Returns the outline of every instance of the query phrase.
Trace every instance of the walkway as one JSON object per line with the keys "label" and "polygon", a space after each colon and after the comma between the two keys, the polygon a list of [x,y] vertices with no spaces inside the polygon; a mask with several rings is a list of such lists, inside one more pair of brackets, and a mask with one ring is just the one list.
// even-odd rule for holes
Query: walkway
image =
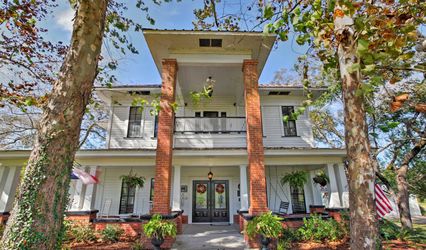
{"label": "walkway", "polygon": [[198,224],[190,224],[186,225],[183,225],[183,234],[178,235],[175,243],[172,249],[181,250],[196,250],[203,249],[214,250],[237,249],[245,249],[245,246],[243,237],[240,233],[237,225],[220,225]]}

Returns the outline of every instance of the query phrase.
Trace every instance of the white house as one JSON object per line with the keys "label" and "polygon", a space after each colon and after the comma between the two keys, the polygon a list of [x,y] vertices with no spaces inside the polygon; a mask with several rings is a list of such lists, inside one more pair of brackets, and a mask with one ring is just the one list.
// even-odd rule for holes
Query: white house
{"label": "white house", "polygon": [[[348,207],[348,191],[344,165],[345,150],[315,148],[308,110],[296,120],[283,121],[282,116],[290,113],[306,99],[306,92],[299,86],[258,84],[258,79],[275,41],[275,37],[255,32],[238,32],[145,30],[144,35],[163,82],[157,85],[139,85],[96,88],[96,93],[108,106],[110,118],[105,127],[107,135],[106,149],[77,151],[76,160],[82,169],[98,177],[100,183],[85,185],[80,180],[72,180],[70,194],[71,202],[68,210],[85,214],[98,210],[97,217],[136,216],[151,213],[169,214],[173,211],[183,211],[183,221],[189,223],[234,222],[238,211],[247,211],[251,214],[257,214],[267,210],[278,211],[281,202],[289,202],[288,213],[310,213],[310,205],[324,205],[331,208]],[[0,213],[6,216],[11,210],[20,171],[29,155],[29,151],[0,151]],[[303,189],[279,184],[282,175],[296,170],[308,171],[309,178]],[[152,107],[148,105],[142,109],[132,105],[134,98],[142,98],[150,102],[160,96],[162,108],[158,115],[151,115]],[[125,184],[119,177],[131,173],[146,177],[145,187],[139,189]],[[200,91],[209,84],[213,85],[212,98],[202,98],[198,104],[190,93],[194,91]],[[320,171],[325,171],[329,178],[328,186],[322,188],[311,179]],[[313,88],[314,96],[318,96],[324,89]]]}

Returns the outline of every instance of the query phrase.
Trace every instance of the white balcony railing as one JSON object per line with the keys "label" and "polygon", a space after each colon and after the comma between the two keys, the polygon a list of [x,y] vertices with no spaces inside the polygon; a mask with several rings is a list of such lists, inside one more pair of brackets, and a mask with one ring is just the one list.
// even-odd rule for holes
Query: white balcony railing
{"label": "white balcony railing", "polygon": [[245,117],[220,117],[216,118],[200,117],[175,117],[175,132],[178,133],[246,133],[246,121]]}

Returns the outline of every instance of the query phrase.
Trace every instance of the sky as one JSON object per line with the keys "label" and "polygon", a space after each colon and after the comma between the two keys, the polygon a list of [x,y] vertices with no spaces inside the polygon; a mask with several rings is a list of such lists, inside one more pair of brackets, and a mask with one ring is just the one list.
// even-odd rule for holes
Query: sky
{"label": "sky", "polygon": [[[142,34],[133,32],[128,34],[131,40],[139,51],[139,55],[127,55],[119,60],[119,65],[117,73],[118,84],[157,84],[161,83],[161,78],[154,63]],[[131,8],[129,10],[129,15],[144,25],[144,28],[169,29],[193,29],[192,23],[195,19],[193,12],[196,7],[201,7],[202,1],[198,0],[184,0],[180,2],[164,3],[158,6],[149,2],[148,4],[150,16],[156,20],[155,25],[150,25],[145,18],[145,14],[138,12]],[[291,70],[299,55],[304,54],[305,50],[290,39],[286,42],[281,42],[277,44],[272,51],[263,71],[260,76],[259,83],[268,83],[273,80],[274,73],[280,69],[285,68]],[[69,43],[72,29],[72,19],[74,15],[73,10],[66,4],[62,3],[55,12],[52,20],[48,22],[49,36],[54,40],[60,40]],[[234,8],[239,1],[229,0],[227,8]],[[129,4],[130,8],[133,5]]]}

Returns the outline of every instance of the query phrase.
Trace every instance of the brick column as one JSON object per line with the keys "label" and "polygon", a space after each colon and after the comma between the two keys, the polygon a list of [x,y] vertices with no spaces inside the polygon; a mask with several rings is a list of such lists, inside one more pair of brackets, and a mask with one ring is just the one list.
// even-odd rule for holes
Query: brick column
{"label": "brick column", "polygon": [[249,184],[250,190],[249,194],[250,204],[249,213],[253,215],[259,214],[268,211],[266,191],[266,182],[264,160],[263,135],[262,132],[262,120],[260,108],[260,99],[258,89],[258,83],[257,60],[244,60],[243,65],[243,75],[245,91],[245,104],[246,114],[247,136],[248,165],[249,179]]}
{"label": "brick column", "polygon": [[162,84],[160,104],[161,108],[158,117],[158,136],[156,154],[156,163],[154,189],[153,206],[152,213],[169,214],[171,211],[170,207],[171,187],[171,178],[172,176],[171,171],[173,151],[174,116],[174,112],[172,108],[171,104],[175,102],[176,74],[177,76],[177,61],[174,59],[164,59],[162,62]]}

